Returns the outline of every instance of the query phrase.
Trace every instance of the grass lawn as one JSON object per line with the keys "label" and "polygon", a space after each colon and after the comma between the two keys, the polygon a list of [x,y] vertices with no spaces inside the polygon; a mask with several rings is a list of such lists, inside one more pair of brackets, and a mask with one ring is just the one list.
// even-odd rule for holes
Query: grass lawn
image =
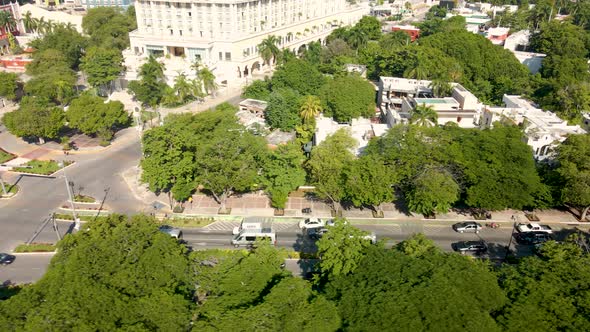
{"label": "grass lawn", "polygon": [[165,219],[161,222],[164,224],[177,227],[196,227],[194,228],[204,227],[216,221],[211,217],[198,217],[196,218],[175,218]]}
{"label": "grass lawn", "polygon": [[[19,189],[19,187],[15,185],[11,185],[7,183],[5,183],[5,186],[9,197],[18,193]],[[4,198],[4,194],[1,187],[0,188],[0,196]]]}
{"label": "grass lawn", "polygon": [[0,163],[2,163],[6,162],[15,158],[16,156],[1,149],[0,150]]}
{"label": "grass lawn", "polygon": [[18,245],[15,249],[14,252],[18,253],[35,252],[50,252],[55,251],[56,247],[55,244],[45,243],[33,243],[29,245],[25,244]]}
{"label": "grass lawn", "polygon": [[[105,219],[109,217],[106,215],[102,215],[98,216],[94,215],[83,215],[77,214],[78,218],[82,221],[88,222],[93,221],[97,221]],[[73,218],[72,214],[66,214],[56,213],[55,216],[56,219],[68,220],[72,220],[73,222]]]}
{"label": "grass lawn", "polygon": [[[25,165],[31,168],[17,167],[13,168],[13,171],[25,173],[48,175],[52,174],[59,170],[60,168],[57,162],[52,160],[52,161],[31,160]],[[71,164],[71,162],[68,162],[67,165]]]}
{"label": "grass lawn", "polygon": [[96,201],[93,197],[82,195],[75,195],[74,198],[74,202],[87,203],[95,203]]}

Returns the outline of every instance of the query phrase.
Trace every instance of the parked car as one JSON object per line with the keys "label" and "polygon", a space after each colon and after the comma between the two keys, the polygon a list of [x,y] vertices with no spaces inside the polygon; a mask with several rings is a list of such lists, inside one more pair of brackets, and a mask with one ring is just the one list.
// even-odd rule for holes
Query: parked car
{"label": "parked car", "polygon": [[306,233],[308,237],[315,240],[318,240],[329,230],[323,227],[318,227],[316,228],[312,228],[306,229]]}
{"label": "parked car", "polygon": [[159,229],[160,231],[169,235],[174,238],[181,240],[183,235],[181,229],[177,228],[167,225],[162,225],[164,226],[160,226]]}
{"label": "parked car", "polygon": [[528,232],[517,234],[516,237],[517,242],[527,245],[534,245],[546,242],[552,240],[553,240],[553,238],[551,234],[541,231],[534,231],[532,232]]}
{"label": "parked car", "polygon": [[0,253],[0,264],[2,265],[6,265],[10,264],[15,260],[16,256],[5,253]]}
{"label": "parked car", "polygon": [[469,232],[480,233],[478,232],[482,229],[482,225],[476,222],[468,221],[470,222],[463,222],[455,224],[452,226],[455,231],[460,233]]}
{"label": "parked car", "polygon": [[453,243],[452,246],[453,250],[462,253],[474,253],[479,254],[483,253],[487,251],[487,246],[484,241],[461,241],[459,242]]}
{"label": "parked car", "polygon": [[550,226],[536,223],[521,223],[517,225],[516,224],[516,228],[519,232],[523,233],[530,232],[540,232],[551,233],[553,232]]}
{"label": "parked car", "polygon": [[326,219],[314,218],[308,218],[299,222],[299,227],[302,229],[318,228],[327,226],[326,225]]}

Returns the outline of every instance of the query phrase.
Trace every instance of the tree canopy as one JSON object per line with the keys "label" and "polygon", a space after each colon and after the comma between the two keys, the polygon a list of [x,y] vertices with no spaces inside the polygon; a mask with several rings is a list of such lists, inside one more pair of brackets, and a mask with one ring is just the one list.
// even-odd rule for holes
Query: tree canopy
{"label": "tree canopy", "polygon": [[194,290],[194,276],[189,268],[186,248],[168,235],[159,231],[153,219],[144,216],[128,217],[112,215],[102,220],[93,221],[91,227],[85,227],[83,231],[67,236],[59,243],[59,251],[54,257],[47,272],[40,281],[23,289],[19,294],[0,304],[0,325],[2,330],[74,330],[78,329],[101,330],[131,329],[136,330],[186,330],[191,316],[192,305],[191,300]]}
{"label": "tree canopy", "polygon": [[375,89],[368,81],[357,75],[347,75],[338,77],[329,81],[322,89],[320,93],[320,99],[325,103],[324,112],[327,116],[331,116],[339,122],[346,122],[358,117],[372,117],[375,112]]}
{"label": "tree canopy", "polygon": [[106,103],[102,98],[88,94],[83,94],[78,98],[73,100],[70,105],[66,113],[68,123],[71,128],[75,128],[86,134],[93,135],[100,134],[103,139],[109,140],[112,136],[115,129],[129,125],[130,119],[129,115],[124,109],[124,105],[118,101],[110,101]]}
{"label": "tree canopy", "polygon": [[20,107],[15,111],[4,114],[2,121],[11,133],[20,137],[33,137],[37,138],[41,141],[45,138],[57,138],[61,129],[64,125],[64,114],[63,110],[53,105],[48,101],[40,97],[24,97],[20,103]]}

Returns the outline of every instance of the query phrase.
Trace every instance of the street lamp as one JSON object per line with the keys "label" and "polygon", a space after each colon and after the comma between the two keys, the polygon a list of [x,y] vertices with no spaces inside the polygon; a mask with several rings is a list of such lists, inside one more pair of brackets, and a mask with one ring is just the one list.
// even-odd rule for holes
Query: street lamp
{"label": "street lamp", "polygon": [[2,188],[3,195],[6,196],[8,195],[5,184],[3,180],[1,174],[0,177],[0,184]]}
{"label": "street lamp", "polygon": [[66,166],[66,162],[65,161],[61,161],[57,164],[62,168],[64,176],[66,188],[71,205],[74,220],[75,224],[74,228],[77,232],[80,228],[80,220],[77,215],[76,213],[75,206],[72,193],[70,184],[67,178],[66,169],[65,171]]}

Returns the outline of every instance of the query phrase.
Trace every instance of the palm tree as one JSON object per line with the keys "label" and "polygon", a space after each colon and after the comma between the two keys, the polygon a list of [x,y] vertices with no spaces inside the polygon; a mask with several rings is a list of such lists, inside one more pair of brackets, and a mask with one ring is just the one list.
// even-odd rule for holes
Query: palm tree
{"label": "palm tree", "polygon": [[320,114],[323,110],[320,100],[317,96],[309,95],[304,98],[302,105],[300,107],[300,117],[302,118],[303,122],[307,124],[314,120],[316,116]]}
{"label": "palm tree", "polygon": [[278,36],[271,35],[266,38],[258,45],[258,49],[262,58],[263,58],[265,64],[272,66],[272,63],[274,63],[281,52],[278,46],[279,40]]}
{"label": "palm tree", "polygon": [[199,77],[202,82],[206,94],[210,94],[208,93],[214,94],[218,87],[217,83],[215,81],[216,77],[215,76],[211,70],[205,66],[200,70],[199,75]]}
{"label": "palm tree", "polygon": [[36,31],[37,27],[38,20],[32,17],[32,16],[31,12],[26,12],[21,20],[23,23],[25,30],[26,33],[31,33],[35,31]]}
{"label": "palm tree", "polygon": [[[187,79],[186,74],[182,73],[175,78],[174,87],[175,92],[179,102],[183,103],[189,100],[199,98],[200,96],[195,85],[193,84],[194,82]],[[197,89],[200,90],[200,87]]]}
{"label": "palm tree", "polygon": [[364,32],[357,28],[352,28],[349,32],[346,40],[347,42],[350,46],[358,51],[359,48],[361,48],[366,45],[368,41],[368,37],[367,36]]}
{"label": "palm tree", "polygon": [[6,34],[8,32],[15,29],[13,28],[16,26],[16,22],[11,12],[2,10],[1,12],[0,10],[0,28],[2,28]]}
{"label": "palm tree", "polygon": [[452,86],[446,80],[437,78],[438,79],[435,79],[430,83],[429,88],[432,89],[433,93],[436,97],[445,97],[450,95],[452,91]]}
{"label": "palm tree", "polygon": [[404,72],[403,76],[406,78],[410,78],[414,79],[423,80],[428,78],[428,73],[422,66],[418,65],[413,68],[409,68]]}
{"label": "palm tree", "polygon": [[415,125],[429,127],[437,125],[438,115],[431,106],[427,106],[424,104],[417,106],[411,113],[410,122]]}

